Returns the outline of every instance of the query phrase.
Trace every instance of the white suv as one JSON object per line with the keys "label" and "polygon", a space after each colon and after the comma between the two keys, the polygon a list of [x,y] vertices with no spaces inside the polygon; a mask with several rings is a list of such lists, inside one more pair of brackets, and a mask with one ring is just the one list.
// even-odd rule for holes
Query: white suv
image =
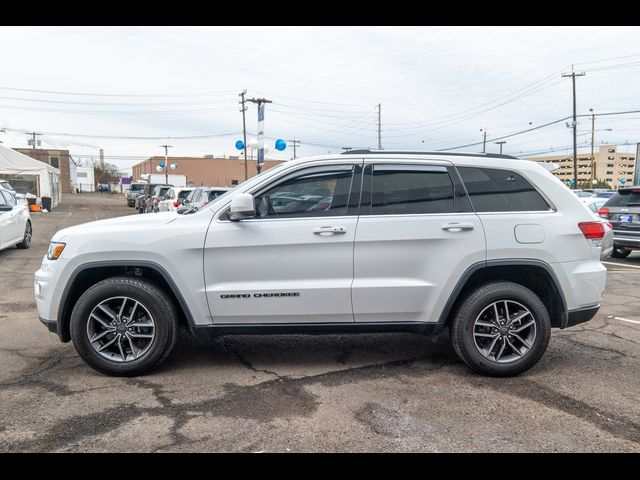
{"label": "white suv", "polygon": [[471,368],[486,375],[511,376],[529,369],[540,359],[548,344],[552,327],[564,328],[592,319],[598,310],[607,275],[599,259],[604,228],[569,189],[539,164],[506,156],[382,151],[352,151],[343,155],[310,158],[284,163],[248,180],[191,215],[177,215],[173,212],[108,219],[57,231],[34,281],[40,320],[64,342],[72,340],[79,354],[92,368],[111,375],[135,376],[158,366],[172,351],[180,323],[194,334],[207,330],[227,334],[411,331],[430,335],[448,328],[455,351]]}

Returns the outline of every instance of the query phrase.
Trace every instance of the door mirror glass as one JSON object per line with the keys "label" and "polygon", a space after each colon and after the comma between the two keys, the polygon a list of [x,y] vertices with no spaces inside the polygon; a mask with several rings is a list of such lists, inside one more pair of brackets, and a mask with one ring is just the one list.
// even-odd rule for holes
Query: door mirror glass
{"label": "door mirror glass", "polygon": [[229,216],[230,220],[237,221],[246,218],[251,218],[255,216],[255,204],[253,195],[246,193],[241,193],[234,196],[231,202]]}

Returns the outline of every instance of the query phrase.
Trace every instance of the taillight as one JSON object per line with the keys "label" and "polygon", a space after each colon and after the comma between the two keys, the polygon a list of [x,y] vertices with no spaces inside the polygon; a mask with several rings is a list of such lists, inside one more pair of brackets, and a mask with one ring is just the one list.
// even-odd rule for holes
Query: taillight
{"label": "taillight", "polygon": [[580,222],[578,226],[586,239],[600,239],[604,237],[605,232],[603,224],[600,222]]}
{"label": "taillight", "polygon": [[608,216],[609,212],[609,209],[604,207],[603,207],[598,210],[598,215],[601,216],[605,217]]}
{"label": "taillight", "polygon": [[176,209],[177,208],[180,206],[180,203],[176,201],[176,202],[173,203],[173,205]]}

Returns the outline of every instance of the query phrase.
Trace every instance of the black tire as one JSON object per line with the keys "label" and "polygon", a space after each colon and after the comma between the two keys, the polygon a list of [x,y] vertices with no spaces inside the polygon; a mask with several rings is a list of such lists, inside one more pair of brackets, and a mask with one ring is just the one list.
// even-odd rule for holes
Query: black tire
{"label": "black tire", "polygon": [[[459,358],[475,371],[488,376],[503,377],[515,376],[533,367],[539,360],[546,350],[550,339],[551,325],[549,315],[544,304],[536,294],[527,288],[517,283],[504,281],[495,281],[478,286],[467,294],[458,305],[450,322],[450,335],[452,344]],[[496,353],[493,359],[487,357],[480,352],[474,339],[474,325],[476,320],[486,307],[501,300],[516,302],[527,308],[531,313],[535,322],[535,337],[531,346],[521,357],[507,363],[498,363],[495,359]]]}
{"label": "black tire", "polygon": [[25,228],[25,232],[22,241],[15,246],[19,249],[26,249],[30,248],[31,244],[32,232],[32,226],[30,221],[27,221]]}
{"label": "black tire", "polygon": [[616,258],[625,258],[629,256],[632,250],[620,247],[614,247],[611,253],[611,257]]}
{"label": "black tire", "polygon": [[[84,292],[75,305],[72,312],[70,323],[72,340],[75,348],[84,361],[92,368],[107,375],[116,376],[134,376],[141,375],[157,367],[169,356],[175,345],[178,333],[178,316],[175,305],[168,295],[160,288],[148,280],[137,277],[113,277],[104,280],[94,285]],[[118,296],[126,296],[142,304],[153,317],[155,324],[155,336],[148,350],[139,358],[123,362],[117,362],[105,358],[92,347],[87,332],[87,324],[92,310],[104,300]]]}

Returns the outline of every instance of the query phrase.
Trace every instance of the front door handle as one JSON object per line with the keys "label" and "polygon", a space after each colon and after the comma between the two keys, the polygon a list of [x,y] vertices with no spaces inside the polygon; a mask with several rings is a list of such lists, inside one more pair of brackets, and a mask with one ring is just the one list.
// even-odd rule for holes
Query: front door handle
{"label": "front door handle", "polygon": [[450,223],[442,226],[442,229],[445,230],[452,232],[459,232],[465,230],[473,230],[474,228],[473,224],[469,223]]}
{"label": "front door handle", "polygon": [[321,226],[323,227],[318,227],[313,230],[313,233],[319,235],[325,235],[342,234],[346,233],[346,229],[343,227],[325,226]]}

